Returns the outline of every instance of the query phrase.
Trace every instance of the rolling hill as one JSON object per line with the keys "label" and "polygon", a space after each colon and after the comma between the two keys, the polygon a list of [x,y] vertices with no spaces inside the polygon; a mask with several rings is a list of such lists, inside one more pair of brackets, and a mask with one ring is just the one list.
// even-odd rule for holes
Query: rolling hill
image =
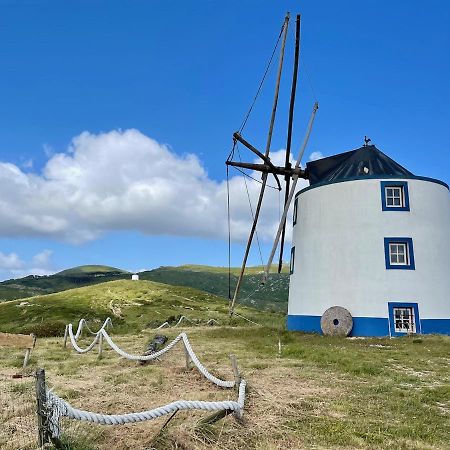
{"label": "rolling hill", "polygon": [[[138,332],[143,329],[154,328],[167,321],[173,325],[183,314],[194,324],[205,324],[210,318],[222,324],[229,323],[228,314],[228,302],[223,298],[192,288],[175,286],[149,281],[116,280],[103,283],[30,298],[4,302],[0,304],[0,332],[34,333],[38,336],[54,336],[63,334],[65,325],[70,322],[76,323],[81,317],[100,325],[109,315],[113,320],[115,332]],[[238,308],[237,312],[252,321],[268,325],[281,325],[284,321],[284,315],[260,311],[242,306]],[[234,324],[247,324],[244,319],[238,317],[234,320]]]}
{"label": "rolling hill", "polygon": [[[80,266],[47,276],[30,276],[15,280],[8,280],[0,283],[0,301],[17,299],[59,292],[70,289],[116,280],[126,280],[130,278],[130,273],[123,270],[107,266],[94,266]],[[173,285],[195,288],[228,299],[228,268],[197,265],[184,265],[175,267],[169,266],[146,271],[140,273],[140,279]],[[241,290],[240,303],[260,309],[276,311],[286,311],[287,305],[289,278],[289,273],[285,270],[280,274],[271,274],[265,287],[261,285],[261,274],[263,270],[262,266],[248,267]],[[231,293],[233,294],[240,268],[231,268]]]}
{"label": "rolling hill", "polygon": [[[228,283],[228,268],[192,265],[173,267],[169,266],[139,273],[141,279],[155,281],[172,285],[192,287],[226,298],[229,296]],[[287,308],[289,281],[289,274],[286,270],[280,274],[270,274],[266,285],[261,285],[261,275],[264,269],[260,266],[248,268],[241,287],[239,303],[263,310],[286,312]],[[233,295],[237,281],[240,268],[232,268],[231,275],[231,295]]]}
{"label": "rolling hill", "polygon": [[129,278],[129,273],[123,270],[112,267],[99,265],[91,265],[87,266],[80,266],[65,270],[52,275],[44,276],[30,275],[24,278],[7,280],[0,283],[0,301],[10,300],[58,292],[83,286],[91,285],[113,280]]}

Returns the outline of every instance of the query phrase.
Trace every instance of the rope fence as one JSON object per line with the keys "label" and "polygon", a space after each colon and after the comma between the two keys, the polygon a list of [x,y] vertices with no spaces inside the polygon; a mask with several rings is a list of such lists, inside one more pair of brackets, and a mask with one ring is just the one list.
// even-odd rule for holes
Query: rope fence
{"label": "rope fence", "polygon": [[[81,318],[75,334],[71,323],[66,326],[64,347],[69,339],[74,349],[79,353],[86,353],[92,350],[97,344],[101,347],[104,340],[117,353],[124,358],[135,361],[145,361],[154,360],[166,354],[180,342],[184,346],[187,366],[191,361],[202,375],[209,381],[222,388],[236,388],[237,394],[237,400],[212,401],[186,400],[182,399],[145,411],[122,414],[105,414],[77,409],[46,386],[44,370],[40,369],[36,375],[36,384],[38,403],[41,402],[45,407],[39,408],[43,417],[38,417],[39,426],[46,429],[40,434],[44,436],[43,441],[48,438],[51,442],[58,441],[61,436],[61,428],[60,423],[62,418],[102,425],[122,425],[152,420],[178,411],[191,410],[197,410],[215,412],[233,413],[236,418],[242,418],[244,409],[246,392],[246,381],[240,376],[235,357],[231,356],[234,380],[223,380],[210,373],[198,358],[193,349],[186,333],[181,333],[162,349],[153,353],[144,355],[137,355],[131,354],[120,348],[113,340],[106,330],[107,326],[112,326],[111,318],[107,318],[98,332],[92,332],[87,325],[85,320]],[[92,343],[82,349],[77,342],[81,335],[85,327],[94,337]]]}

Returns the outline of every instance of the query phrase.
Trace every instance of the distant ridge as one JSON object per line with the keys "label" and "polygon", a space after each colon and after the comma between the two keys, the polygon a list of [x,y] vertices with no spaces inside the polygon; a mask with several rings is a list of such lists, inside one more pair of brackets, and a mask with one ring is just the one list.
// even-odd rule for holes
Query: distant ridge
{"label": "distant ridge", "polygon": [[53,275],[56,276],[76,276],[97,273],[101,274],[102,273],[121,273],[126,274],[130,272],[117,268],[109,266],[101,265],[82,265],[78,266],[64,270]]}
{"label": "distant ridge", "polygon": [[[131,273],[118,268],[102,265],[83,265],[64,270],[53,275],[43,276],[36,276],[32,275],[19,279],[0,282],[0,302],[17,299],[60,292],[70,289],[98,284],[110,281],[125,280],[131,279]],[[202,265],[185,264],[181,266],[165,266],[139,273],[139,279],[162,283],[173,286],[188,287],[201,290],[228,300],[229,293],[228,278],[228,268]],[[271,273],[267,285],[261,286],[261,275],[264,269],[261,265],[247,268],[242,287],[239,303],[263,310],[286,311],[287,306],[289,279],[289,274],[286,266],[281,274]],[[231,270],[231,294],[233,294],[240,268],[234,266]]]}

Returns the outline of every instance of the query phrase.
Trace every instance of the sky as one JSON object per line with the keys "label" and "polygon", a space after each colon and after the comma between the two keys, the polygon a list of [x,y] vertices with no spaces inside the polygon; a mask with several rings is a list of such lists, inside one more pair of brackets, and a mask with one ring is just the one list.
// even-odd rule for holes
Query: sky
{"label": "sky", "polygon": [[[232,133],[238,129],[252,101],[288,10],[292,14],[271,153],[273,161],[283,164],[286,141],[287,118],[292,70],[295,13],[302,15],[300,68],[292,148],[297,155],[315,99],[320,106],[303,162],[361,147],[365,134],[381,150],[415,174],[450,182],[449,138],[445,135],[450,124],[450,2],[442,0],[249,1],[85,1],[69,2],[0,0],[0,280],[31,274],[47,274],[81,264],[105,264],[133,271],[187,263],[228,265],[226,200],[227,196],[225,161],[232,146]],[[230,171],[232,263],[239,266],[252,220],[242,174]],[[242,135],[259,149],[264,149],[270,117],[278,58],[277,54]],[[279,219],[281,198],[278,192],[268,188],[258,229],[261,252],[253,245],[249,264],[266,262]],[[246,181],[253,207],[259,191],[258,182]],[[254,162],[254,156],[243,148],[242,159]]]}

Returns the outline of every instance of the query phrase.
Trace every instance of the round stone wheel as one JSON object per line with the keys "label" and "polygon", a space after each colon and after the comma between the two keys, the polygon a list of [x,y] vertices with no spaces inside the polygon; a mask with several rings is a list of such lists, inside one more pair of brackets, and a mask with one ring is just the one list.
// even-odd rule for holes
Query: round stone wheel
{"label": "round stone wheel", "polygon": [[350,312],[346,309],[342,307],[338,306],[333,306],[326,310],[322,316],[320,322],[322,331],[324,335],[335,336],[348,336],[352,330],[353,324],[353,320]]}

